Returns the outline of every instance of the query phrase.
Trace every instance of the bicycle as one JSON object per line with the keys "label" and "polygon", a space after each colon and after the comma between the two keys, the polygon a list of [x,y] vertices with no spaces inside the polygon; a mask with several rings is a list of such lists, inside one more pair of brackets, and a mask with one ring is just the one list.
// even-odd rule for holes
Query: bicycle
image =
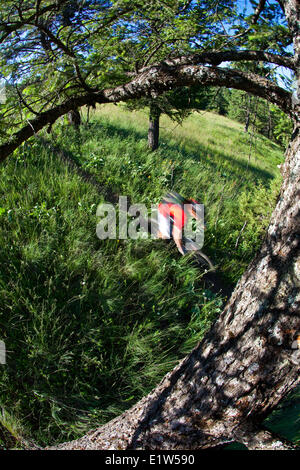
{"label": "bicycle", "polygon": [[[183,247],[185,254],[192,253],[195,259],[198,264],[212,272],[216,271],[216,269],[209,257],[204,253],[202,251],[199,245],[193,240],[187,237],[183,237]],[[157,234],[158,230],[158,225],[157,220],[150,218],[149,223],[149,232],[153,235]]]}

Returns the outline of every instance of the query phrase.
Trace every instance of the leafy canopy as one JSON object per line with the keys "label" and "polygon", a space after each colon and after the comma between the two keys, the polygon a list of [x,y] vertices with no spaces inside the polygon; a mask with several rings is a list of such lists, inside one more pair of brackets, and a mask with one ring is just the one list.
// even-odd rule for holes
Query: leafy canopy
{"label": "leafy canopy", "polygon": [[258,4],[250,0],[245,10],[241,9],[239,0],[151,0],[144,2],[137,0],[9,0],[0,5],[0,77],[6,81],[7,101],[1,108],[0,140],[4,141],[25,122],[71,97],[93,92],[126,83],[130,78],[151,64],[208,51],[215,51],[253,49],[288,55],[291,40],[278,2],[271,2],[257,15]]}

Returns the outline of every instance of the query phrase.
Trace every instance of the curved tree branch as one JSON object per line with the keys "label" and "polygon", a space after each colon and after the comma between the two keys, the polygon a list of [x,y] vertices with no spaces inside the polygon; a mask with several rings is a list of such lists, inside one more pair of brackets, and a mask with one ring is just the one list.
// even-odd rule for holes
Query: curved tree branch
{"label": "curved tree branch", "polygon": [[61,116],[76,108],[97,103],[115,103],[145,96],[155,97],[175,87],[196,85],[207,86],[221,86],[243,90],[266,99],[280,107],[286,113],[291,113],[292,107],[290,93],[268,80],[257,75],[229,69],[197,65],[174,66],[165,63],[151,67],[126,84],[118,86],[112,89],[108,89],[73,97],[63,103],[43,112],[18,131],[5,143],[0,146],[0,163],[20,145],[44,127],[55,122]]}
{"label": "curved tree branch", "polygon": [[262,11],[264,10],[265,6],[266,0],[259,0],[259,2],[257,8],[256,8],[251,22],[252,24],[256,24]]}
{"label": "curved tree branch", "polygon": [[[91,431],[79,439],[59,445],[59,449],[203,449],[234,440],[242,441],[250,448],[291,448],[283,440],[276,437],[268,431],[257,430],[265,417],[293,387],[300,382],[300,363],[293,359],[293,333],[300,330],[299,306],[300,266],[299,214],[300,200],[300,134],[296,111],[292,110],[290,94],[275,84],[260,76],[239,71],[201,65],[194,63],[180,62],[180,58],[147,68],[126,84],[112,88],[71,98],[37,116],[11,137],[10,141],[0,146],[0,161],[32,135],[72,109],[85,105],[123,101],[144,96],[156,96],[172,88],[198,84],[204,86],[224,86],[243,90],[269,100],[294,117],[297,124],[287,151],[283,171],[284,182],[261,249],[238,283],[225,308],[211,329],[196,348],[172,370],[150,394],[120,416],[100,428]],[[217,64],[225,60],[235,60],[214,55],[208,59],[202,56],[203,63]],[[291,0],[290,23],[298,35],[294,12],[297,0]],[[246,59],[239,56],[239,60],[261,60],[256,58]]]}
{"label": "curved tree branch", "polygon": [[294,450],[298,447],[296,445],[269,430],[265,429],[258,429],[254,430],[250,429],[246,429],[245,432],[240,432],[236,437],[237,441],[243,444],[250,450]]}
{"label": "curved tree branch", "polygon": [[60,0],[41,8],[37,5],[34,13],[28,17],[24,17],[21,13],[22,18],[18,21],[15,21],[10,24],[4,22],[0,24],[0,31],[3,30],[4,34],[0,38],[0,43],[1,43],[8,38],[10,34],[33,22],[36,22],[39,17],[47,13],[57,11],[64,4],[68,2],[68,0]]}
{"label": "curved tree branch", "polygon": [[[208,51],[191,55],[167,59],[164,63],[170,66],[206,64],[206,63],[217,66],[223,62],[246,61],[259,61],[268,63],[272,63],[277,65],[286,67],[294,71],[296,70],[295,62],[293,57],[287,57],[259,50],[230,50],[226,51]],[[141,69],[139,72],[147,71],[151,67],[160,64],[154,64],[149,67]]]}

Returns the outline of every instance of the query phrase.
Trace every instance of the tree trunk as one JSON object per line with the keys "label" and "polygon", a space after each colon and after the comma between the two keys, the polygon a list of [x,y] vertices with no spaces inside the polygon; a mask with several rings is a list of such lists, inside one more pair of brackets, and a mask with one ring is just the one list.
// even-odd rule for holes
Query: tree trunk
{"label": "tree trunk", "polygon": [[[169,66],[165,61],[161,66],[149,67],[149,70],[142,73],[126,84],[96,92],[88,92],[82,95],[74,96],[59,104],[39,113],[36,117],[30,120],[20,129],[10,136],[8,140],[0,145],[0,162],[4,161],[7,157],[24,142],[37,133],[46,126],[52,124],[61,116],[65,115],[71,110],[87,105],[114,103],[136,99],[151,93],[160,94],[175,87],[201,85],[206,86],[222,86],[242,90],[264,98],[275,104],[287,114],[292,114],[291,110],[292,106],[291,94],[282,88],[262,77],[236,70],[198,65],[187,65]],[[224,57],[228,58],[228,54],[223,53]],[[235,51],[231,55],[235,57]]]}
{"label": "tree trunk", "polygon": [[287,151],[283,172],[284,180],[279,198],[261,249],[239,282],[225,309],[201,343],[169,373],[165,377],[155,390],[119,417],[79,439],[52,448],[67,449],[191,449],[204,449],[234,441],[244,443],[248,448],[279,449],[294,448],[289,443],[260,428],[262,421],[299,381],[300,361],[292,345],[300,329],[300,154],[300,134],[297,126]]}
{"label": "tree trunk", "polygon": [[267,135],[268,139],[272,139],[273,137],[273,127],[272,116],[271,112],[270,105],[271,104],[267,103],[268,111],[268,118]]}
{"label": "tree trunk", "polygon": [[[234,441],[243,443],[251,449],[277,449],[294,448],[291,444],[261,428],[261,423],[287,393],[300,382],[300,359],[293,346],[300,329],[300,170],[299,101],[293,107],[289,93],[263,78],[235,70],[225,70],[221,68],[182,64],[183,58],[179,58],[176,66],[176,59],[145,70],[130,82],[114,88],[71,98],[62,104],[43,112],[11,136],[10,140],[0,146],[0,160],[4,160],[18,146],[41,129],[75,107],[98,102],[115,102],[165,91],[176,86],[190,86],[195,84],[225,86],[244,90],[269,100],[294,117],[295,129],[286,154],[281,192],[261,249],[237,285],[223,312],[200,344],[170,372],[152,392],[123,414],[101,427],[76,440],[51,448],[68,449],[204,449]],[[280,0],[285,11],[295,51],[293,62],[299,84],[300,46],[298,0]],[[253,56],[253,52],[247,51],[246,58]],[[217,57],[221,62],[225,53]],[[238,52],[239,59],[245,55]]]}
{"label": "tree trunk", "polygon": [[154,104],[151,104],[150,109],[149,119],[148,138],[148,147],[153,151],[157,149],[159,145],[159,129],[160,111],[158,107]]}
{"label": "tree trunk", "polygon": [[249,128],[250,123],[251,111],[251,101],[252,103],[251,95],[249,95],[247,96],[248,100],[248,103],[246,105],[246,112],[245,121],[244,132],[247,133]]}
{"label": "tree trunk", "polygon": [[73,125],[78,131],[80,124],[81,126],[81,117],[80,113],[78,109],[75,109],[68,112],[67,116],[69,124]]}
{"label": "tree trunk", "polygon": [[[292,109],[295,127],[286,155],[282,173],[283,177],[282,188],[261,249],[240,280],[221,315],[199,345],[170,372],[165,377],[155,390],[122,415],[79,439],[59,445],[58,449],[168,449],[206,449],[234,441],[245,444],[249,449],[291,449],[293,445],[261,428],[263,420],[276,406],[300,381],[300,353],[294,349],[295,339],[300,333],[300,145],[299,101]],[[299,9],[298,0],[283,0],[283,5],[293,39],[296,69],[299,75],[300,58]]]}

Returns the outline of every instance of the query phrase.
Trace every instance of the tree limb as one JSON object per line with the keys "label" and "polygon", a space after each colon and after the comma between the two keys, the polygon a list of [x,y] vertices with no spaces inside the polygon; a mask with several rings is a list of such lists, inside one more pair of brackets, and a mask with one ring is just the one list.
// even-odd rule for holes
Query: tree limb
{"label": "tree limb", "polygon": [[291,102],[291,94],[272,82],[260,76],[236,70],[222,68],[201,66],[171,66],[164,63],[158,66],[151,67],[126,84],[113,88],[74,97],[42,113],[34,119],[30,120],[28,124],[11,136],[10,140],[0,146],[0,163],[21,144],[44,127],[55,122],[61,116],[74,109],[87,105],[93,105],[97,103],[114,103],[122,101],[126,101],[144,96],[155,97],[175,87],[196,85],[207,86],[221,86],[243,90],[266,99],[280,107],[285,113],[290,113],[292,109]]}
{"label": "tree limb", "polygon": [[[248,61],[258,61],[276,64],[277,65],[286,67],[294,71],[296,70],[294,59],[291,57],[287,57],[263,51],[249,50],[241,50],[239,51],[233,50],[219,52],[217,51],[208,51],[187,56],[183,56],[174,58],[170,58],[164,61],[165,64],[170,66],[181,65],[211,64],[217,66],[223,62]],[[140,70],[139,72],[147,71],[149,67]],[[152,64],[150,67],[152,67],[160,64]]]}
{"label": "tree limb", "polygon": [[261,13],[264,10],[265,6],[266,0],[260,0],[256,9],[255,10],[254,14],[251,21],[252,24],[256,24]]}
{"label": "tree limb", "polygon": [[5,34],[0,38],[0,43],[2,43],[11,33],[15,32],[19,29],[26,25],[36,21],[38,17],[46,13],[57,10],[59,7],[68,2],[68,0],[62,0],[46,6],[42,8],[39,8],[39,11],[35,10],[34,14],[28,17],[22,17],[22,21],[16,21],[11,24],[1,23],[0,26],[2,28],[5,30]]}
{"label": "tree limb", "polygon": [[142,398],[138,403],[118,417],[78,439],[51,447],[55,450],[108,450],[149,449],[154,450],[205,449],[233,441],[243,442],[250,449],[292,449],[296,447],[267,430],[259,429],[266,416],[293,387],[300,383],[300,363],[294,363],[292,359],[293,330],[299,332],[300,324],[299,312],[300,260],[299,220],[300,184],[300,156],[299,151],[300,137],[299,128],[294,133],[286,154],[283,173],[284,179],[279,198],[271,219],[262,248],[239,281],[229,301],[211,329],[193,351],[174,368],[148,396]]}
{"label": "tree limb", "polygon": [[245,430],[247,431],[235,433],[236,438],[237,442],[244,444],[249,450],[294,450],[298,447],[291,442],[283,438],[275,433],[271,431],[266,429],[250,430]]}

